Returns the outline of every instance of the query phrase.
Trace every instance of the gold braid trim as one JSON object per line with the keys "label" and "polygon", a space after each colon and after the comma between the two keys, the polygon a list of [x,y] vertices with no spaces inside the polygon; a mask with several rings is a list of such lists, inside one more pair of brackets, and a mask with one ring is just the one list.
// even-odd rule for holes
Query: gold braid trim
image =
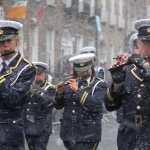
{"label": "gold braid trim", "polygon": [[98,146],[98,142],[97,141],[94,145],[93,149],[91,150],[96,150],[97,146]]}
{"label": "gold braid trim", "polygon": [[17,68],[22,59],[22,56],[21,56],[18,61],[14,67],[11,67],[9,68],[9,72],[0,76],[0,83],[4,82],[6,80],[5,77],[11,74],[12,74],[13,71],[12,70]]}
{"label": "gold braid trim", "polygon": [[107,95],[110,101],[114,101],[114,99],[115,98],[111,97],[109,89],[107,89]]}
{"label": "gold braid trim", "polygon": [[27,62],[31,67],[32,65],[32,63],[30,62],[28,62],[30,61],[25,58],[22,59]]}
{"label": "gold braid trim", "polygon": [[131,71],[131,72],[135,78],[142,82],[144,80],[142,79],[138,76],[136,75],[134,71],[135,71],[137,67],[134,65],[134,67]]}
{"label": "gold braid trim", "polygon": [[81,99],[80,103],[83,105],[85,101],[88,94],[86,91],[85,91]]}

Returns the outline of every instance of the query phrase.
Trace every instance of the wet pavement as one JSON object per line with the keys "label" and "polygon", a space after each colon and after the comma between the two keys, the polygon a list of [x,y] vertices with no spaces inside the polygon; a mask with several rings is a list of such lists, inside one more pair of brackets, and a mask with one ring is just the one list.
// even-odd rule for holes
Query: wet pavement
{"label": "wet pavement", "polygon": [[[115,115],[106,114],[105,116],[104,114],[104,117],[102,121],[102,138],[101,142],[100,142],[97,150],[117,150],[117,145],[116,141],[117,135],[118,123],[116,123],[116,120]],[[56,123],[56,125],[53,125],[53,129],[55,132],[50,136],[49,141],[47,148],[47,150],[65,150],[64,146],[61,139],[60,140],[59,133],[59,124]],[[26,150],[28,150],[27,144],[26,146]]]}

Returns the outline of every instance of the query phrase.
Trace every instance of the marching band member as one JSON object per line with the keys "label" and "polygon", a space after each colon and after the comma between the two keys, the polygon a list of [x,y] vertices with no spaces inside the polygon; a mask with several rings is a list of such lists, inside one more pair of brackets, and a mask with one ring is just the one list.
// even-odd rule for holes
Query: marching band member
{"label": "marching band member", "polygon": [[[60,109],[64,108],[63,116],[61,120],[60,136],[65,146],[69,150],[84,150],[91,149],[96,150],[98,145],[101,140],[101,119],[103,111],[103,100],[107,87],[106,83],[102,79],[95,77],[95,74],[93,62],[94,54],[80,54],[69,59],[70,62],[73,63],[73,75],[70,79],[69,77],[66,82],[59,82],[57,85],[57,90],[56,95],[54,101],[54,106],[56,109]],[[63,84],[67,82],[67,86],[61,86],[65,84]]]}
{"label": "marching band member", "polygon": [[53,99],[55,95],[55,86],[48,82],[47,76],[48,74],[49,68],[47,64],[42,62],[33,62],[37,68],[37,71],[35,80],[35,84],[28,95],[28,96],[24,109],[24,130],[26,139],[29,149],[30,150],[46,150],[47,145],[49,140],[50,134],[52,134],[52,115],[53,103]]}
{"label": "marching band member", "polygon": [[129,57],[127,61],[130,65],[126,66],[126,69],[121,67],[117,67],[110,69],[111,76],[113,81],[107,92],[105,99],[105,104],[108,111],[118,110],[121,106],[123,109],[123,118],[121,123],[118,129],[118,133],[117,140],[118,150],[131,150],[135,149],[140,150],[150,150],[150,138],[149,140],[150,134],[150,59],[145,60],[144,57],[150,54],[150,19],[142,19],[136,21],[134,25],[135,28],[138,32],[138,39],[137,43],[139,50],[140,54],[133,54]]}
{"label": "marching band member", "polygon": [[23,25],[21,23],[13,21],[5,20],[0,20],[0,55],[1,53],[0,62],[0,149],[3,150],[24,150],[24,144],[23,111],[23,106],[26,99],[26,96],[30,89],[30,87],[34,79],[35,79],[36,69],[30,62],[21,56],[20,52],[16,51],[19,44],[19,40],[18,36],[19,32]]}

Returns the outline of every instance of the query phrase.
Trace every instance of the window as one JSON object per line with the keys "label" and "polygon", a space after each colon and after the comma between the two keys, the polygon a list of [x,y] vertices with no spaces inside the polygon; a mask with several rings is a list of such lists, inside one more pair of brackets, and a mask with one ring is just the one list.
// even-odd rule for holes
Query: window
{"label": "window", "polygon": [[114,54],[114,47],[111,43],[110,45],[110,58],[109,58],[111,66],[114,62],[113,60]]}
{"label": "window", "polygon": [[91,37],[89,37],[88,44],[90,46],[94,46],[95,44],[95,42],[93,38]]}
{"label": "window", "polygon": [[64,5],[65,3],[66,8],[70,8],[72,4],[72,0],[64,0]]}
{"label": "window", "polygon": [[148,4],[147,9],[148,18],[150,18],[150,4],[149,6]]}
{"label": "window", "polygon": [[55,0],[46,0],[47,5],[54,6],[55,6]]}
{"label": "window", "polygon": [[49,68],[50,74],[51,72],[54,73],[54,68],[57,66],[54,66],[54,31],[52,29],[48,29],[47,31],[46,38],[46,62],[49,66]]}
{"label": "window", "polygon": [[84,6],[83,0],[79,0],[78,8],[78,12],[83,12]]}
{"label": "window", "polygon": [[90,17],[96,16],[95,15],[95,0],[91,0],[90,3]]}
{"label": "window", "polygon": [[83,36],[81,35],[77,35],[76,38],[76,52],[78,55],[80,50],[83,46]]}
{"label": "window", "polygon": [[133,11],[134,15],[133,13],[135,19],[136,17],[137,19],[137,2],[138,1],[134,0],[133,7]]}
{"label": "window", "polygon": [[29,31],[29,59],[31,62],[34,61],[38,61],[38,26],[31,25]]}
{"label": "window", "polygon": [[110,25],[112,26],[116,25],[116,19],[115,10],[114,5],[115,7],[115,1],[113,0],[110,1],[111,6],[110,17]]}

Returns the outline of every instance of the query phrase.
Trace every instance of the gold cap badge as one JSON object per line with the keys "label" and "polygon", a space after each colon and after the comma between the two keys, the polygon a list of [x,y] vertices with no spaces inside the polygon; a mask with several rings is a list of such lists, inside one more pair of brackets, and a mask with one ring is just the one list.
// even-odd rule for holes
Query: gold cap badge
{"label": "gold cap badge", "polygon": [[84,63],[80,63],[80,66],[84,66]]}
{"label": "gold cap badge", "polygon": [[0,35],[3,34],[3,30],[0,30]]}
{"label": "gold cap badge", "polygon": [[147,32],[150,32],[150,27],[148,27],[147,30]]}

